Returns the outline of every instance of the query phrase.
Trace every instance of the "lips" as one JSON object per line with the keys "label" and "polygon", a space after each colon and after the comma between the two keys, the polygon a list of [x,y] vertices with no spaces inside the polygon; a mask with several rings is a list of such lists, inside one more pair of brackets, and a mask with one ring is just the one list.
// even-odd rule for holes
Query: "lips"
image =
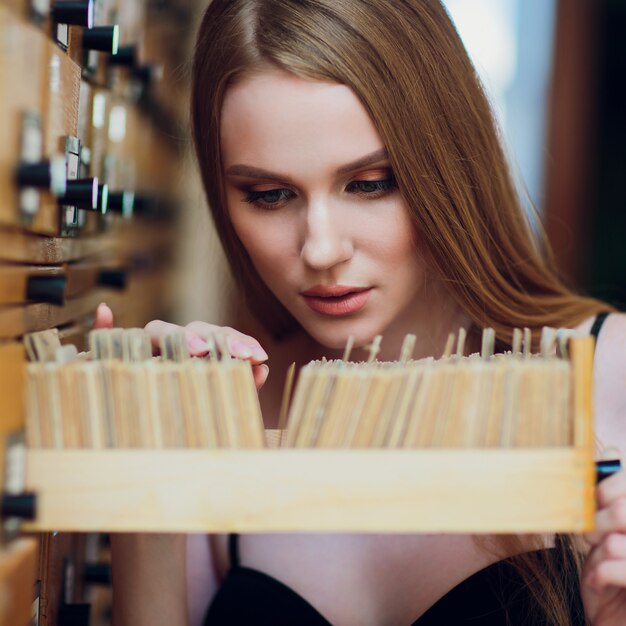
{"label": "lips", "polygon": [[335,285],[327,286],[319,285],[302,292],[301,294],[308,306],[314,311],[322,315],[335,316],[340,316],[352,314],[357,312],[364,307],[369,297],[371,290],[369,287],[356,287],[340,285]]}

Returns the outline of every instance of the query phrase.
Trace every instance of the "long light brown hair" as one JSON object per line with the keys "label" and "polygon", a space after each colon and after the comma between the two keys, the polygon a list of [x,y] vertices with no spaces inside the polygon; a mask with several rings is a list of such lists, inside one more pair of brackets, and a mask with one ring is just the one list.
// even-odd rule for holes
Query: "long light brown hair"
{"label": "long light brown hair", "polygon": [[[368,111],[389,154],[395,180],[415,226],[416,237],[431,270],[473,322],[474,328],[493,327],[501,347],[510,345],[513,327],[529,327],[536,338],[542,326],[570,327],[610,306],[575,294],[562,283],[553,267],[549,248],[542,233],[533,233],[515,190],[489,103],[458,35],[443,6],[435,0],[214,0],[209,6],[200,25],[194,59],[191,110],[195,146],[207,198],[220,237],[236,279],[254,307],[253,312],[275,336],[288,331],[298,325],[265,286],[230,223],[225,200],[220,151],[220,113],[225,92],[236,80],[267,68],[278,68],[304,77],[349,85]],[[571,568],[571,576],[550,576],[529,558],[520,565],[550,624],[569,624],[565,590],[575,584],[576,567]],[[567,537],[558,540],[559,552],[574,554]]]}

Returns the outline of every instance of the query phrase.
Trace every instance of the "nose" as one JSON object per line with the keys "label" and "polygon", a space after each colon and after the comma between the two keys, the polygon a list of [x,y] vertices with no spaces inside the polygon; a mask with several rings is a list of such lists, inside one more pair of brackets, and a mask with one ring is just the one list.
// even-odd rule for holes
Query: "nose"
{"label": "nose", "polygon": [[305,264],[316,270],[325,270],[348,260],[353,256],[353,244],[345,225],[341,223],[340,216],[336,215],[329,203],[325,201],[318,201],[309,205],[306,215],[306,230],[301,255]]}

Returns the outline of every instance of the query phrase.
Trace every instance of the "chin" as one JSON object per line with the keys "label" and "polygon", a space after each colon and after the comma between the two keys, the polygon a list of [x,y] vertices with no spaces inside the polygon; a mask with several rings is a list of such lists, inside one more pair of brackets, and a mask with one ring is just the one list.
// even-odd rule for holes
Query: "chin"
{"label": "chin", "polygon": [[302,323],[303,327],[312,338],[321,345],[327,348],[335,350],[343,350],[351,334],[354,338],[354,348],[359,348],[371,343],[375,336],[379,334],[384,334],[383,329],[373,328],[371,323],[366,323],[362,320],[346,319],[344,320],[335,320],[327,322],[323,324],[317,323]]}

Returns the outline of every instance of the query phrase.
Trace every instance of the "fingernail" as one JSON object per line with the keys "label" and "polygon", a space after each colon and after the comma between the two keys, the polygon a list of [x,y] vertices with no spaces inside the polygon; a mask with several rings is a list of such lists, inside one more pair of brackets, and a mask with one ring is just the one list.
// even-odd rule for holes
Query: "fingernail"
{"label": "fingernail", "polygon": [[252,356],[252,352],[249,347],[249,346],[237,340],[229,340],[232,355],[244,359],[246,359]]}
{"label": "fingernail", "polygon": [[209,351],[209,347],[207,343],[198,336],[191,336],[188,340],[187,344],[190,351],[200,353],[205,353]]}
{"label": "fingernail", "polygon": [[252,354],[253,354],[255,358],[262,360],[266,360],[269,358],[266,352],[259,346],[255,346],[254,345]]}

